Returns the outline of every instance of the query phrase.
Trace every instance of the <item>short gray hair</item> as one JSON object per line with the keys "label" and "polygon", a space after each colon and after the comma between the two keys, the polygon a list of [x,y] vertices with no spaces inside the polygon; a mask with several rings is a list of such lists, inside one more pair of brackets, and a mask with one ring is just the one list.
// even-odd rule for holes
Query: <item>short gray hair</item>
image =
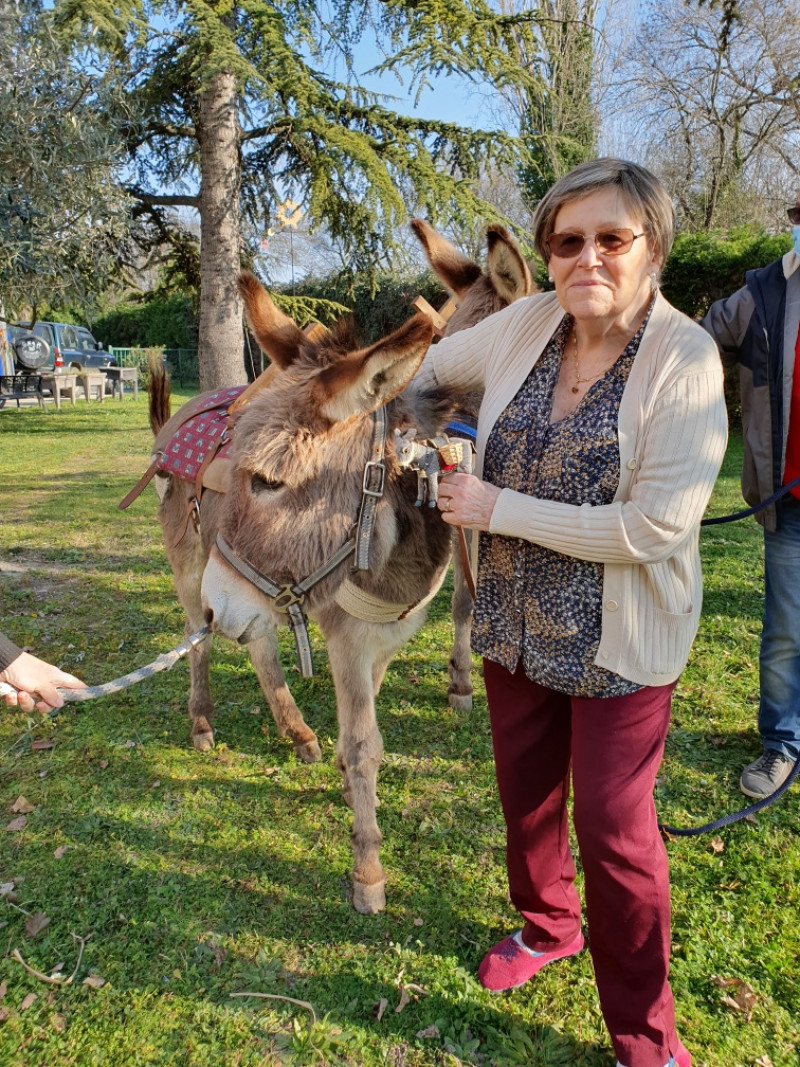
{"label": "short gray hair", "polygon": [[608,157],[583,162],[556,181],[537,206],[534,218],[533,229],[536,251],[547,264],[550,258],[547,240],[554,231],[555,219],[560,209],[566,204],[583,198],[605,188],[618,187],[628,207],[641,218],[653,252],[664,264],[671,250],[675,231],[675,215],[671,200],[660,180],[650,171],[635,163]]}

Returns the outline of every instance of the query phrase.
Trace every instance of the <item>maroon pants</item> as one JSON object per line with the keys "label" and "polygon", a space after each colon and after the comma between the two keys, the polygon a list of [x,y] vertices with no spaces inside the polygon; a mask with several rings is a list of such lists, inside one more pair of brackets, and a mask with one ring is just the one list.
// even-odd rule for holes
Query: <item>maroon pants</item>
{"label": "maroon pants", "polygon": [[670,901],[668,859],[658,828],[653,796],[655,777],[662,759],[674,685],[647,687],[624,697],[595,699],[566,696],[530,681],[519,666],[515,673],[484,659],[484,674],[490,714],[498,785],[507,828],[507,864],[511,900],[524,918],[523,939],[532,950],[549,951],[574,939],[581,924],[580,903],[575,887],[575,868],[569,844],[567,809],[571,767],[574,823],[584,874],[589,943],[602,1010],[618,1059],[627,1067],[663,1067],[678,1048],[672,995],[668,980],[670,945]]}

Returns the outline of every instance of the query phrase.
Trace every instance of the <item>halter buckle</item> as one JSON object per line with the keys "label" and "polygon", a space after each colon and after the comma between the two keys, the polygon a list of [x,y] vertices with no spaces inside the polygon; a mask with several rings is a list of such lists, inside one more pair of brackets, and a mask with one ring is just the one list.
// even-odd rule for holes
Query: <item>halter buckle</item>
{"label": "halter buckle", "polygon": [[273,605],[274,609],[280,612],[288,612],[291,606],[298,604],[302,606],[305,598],[305,594],[301,592],[299,596],[295,593],[292,586],[287,585],[273,598]]}
{"label": "halter buckle", "polygon": [[[365,466],[364,471],[362,487],[362,493],[366,496],[378,498],[382,497],[384,492],[386,468],[384,464],[380,461],[368,461]],[[370,488],[371,475],[372,469],[378,472],[378,485],[376,489]]]}

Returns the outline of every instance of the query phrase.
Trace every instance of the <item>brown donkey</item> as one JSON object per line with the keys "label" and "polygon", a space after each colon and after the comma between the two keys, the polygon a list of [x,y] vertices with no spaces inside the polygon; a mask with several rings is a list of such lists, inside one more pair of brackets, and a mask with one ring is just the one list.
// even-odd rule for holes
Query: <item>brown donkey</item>
{"label": "brown donkey", "polygon": [[[411,226],[424,251],[433,271],[458,304],[444,331],[444,336],[449,336],[473,325],[517,300],[531,294],[535,289],[529,270],[513,238],[503,226],[493,225],[487,228],[487,260],[485,272],[422,219],[412,219]],[[454,623],[454,643],[449,664],[448,702],[455,710],[470,710],[472,698],[470,639],[473,614],[473,600],[465,570],[468,564],[459,551],[454,556],[454,585],[451,610]],[[472,395],[461,398],[459,414],[470,419],[476,419],[481,397]]]}
{"label": "brown donkey", "polygon": [[[214,524],[218,529],[202,581],[204,614],[215,630],[240,643],[275,646],[275,626],[290,619],[302,648],[305,613],[315,621],[324,635],[336,692],[338,727],[336,755],[344,780],[344,797],[353,809],[353,906],[362,913],[375,913],[385,906],[384,875],[378,855],[381,837],[376,818],[376,780],[383,749],[373,703],[390,659],[425,620],[425,607],[444,579],[451,552],[451,533],[436,508],[415,507],[416,474],[397,465],[393,434],[415,427],[421,439],[440,434],[454,410],[453,398],[442,391],[421,392],[408,384],[431,342],[432,325],[420,315],[383,340],[365,349],[354,348],[341,331],[312,343],[273,303],[251,274],[239,280],[248,319],[258,342],[279,369],[268,387],[250,401],[237,421],[233,452],[235,476]],[[271,706],[278,693],[264,687]]]}

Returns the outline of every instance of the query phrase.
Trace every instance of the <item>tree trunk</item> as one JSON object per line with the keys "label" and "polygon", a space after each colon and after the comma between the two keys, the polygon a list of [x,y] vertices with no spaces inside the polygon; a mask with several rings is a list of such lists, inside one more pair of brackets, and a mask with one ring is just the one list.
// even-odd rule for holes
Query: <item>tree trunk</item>
{"label": "tree trunk", "polygon": [[240,168],[239,157],[239,129],[235,78],[229,73],[218,73],[200,94],[200,119],[198,131],[201,179],[200,301],[198,358],[200,387],[204,390],[245,383],[247,379],[243,356],[242,306],[236,285],[240,264],[239,217]]}

